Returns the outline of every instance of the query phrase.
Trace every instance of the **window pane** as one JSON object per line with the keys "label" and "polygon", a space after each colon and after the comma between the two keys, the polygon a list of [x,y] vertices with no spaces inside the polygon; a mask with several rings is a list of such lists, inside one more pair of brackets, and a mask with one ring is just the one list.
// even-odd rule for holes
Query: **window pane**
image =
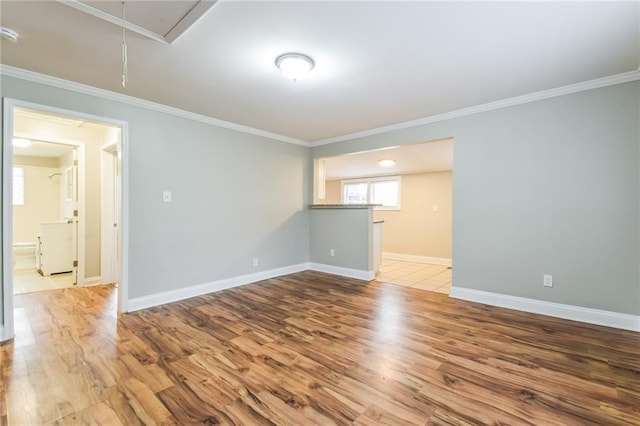
{"label": "window pane", "polygon": [[343,204],[367,204],[367,189],[368,185],[367,182],[362,182],[358,183],[352,183],[344,184],[343,195]]}
{"label": "window pane", "polygon": [[24,205],[24,168],[20,167],[13,167],[13,200],[13,205]]}
{"label": "window pane", "polygon": [[386,181],[372,182],[372,204],[380,204],[385,207],[394,207],[398,205],[398,181]]}

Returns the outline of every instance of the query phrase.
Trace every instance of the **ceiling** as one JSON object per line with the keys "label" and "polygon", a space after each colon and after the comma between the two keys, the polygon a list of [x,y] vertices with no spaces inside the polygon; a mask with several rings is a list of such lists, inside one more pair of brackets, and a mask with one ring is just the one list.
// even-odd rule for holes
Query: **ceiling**
{"label": "ceiling", "polygon": [[[160,41],[140,32],[127,31],[128,61],[128,83],[126,89],[121,86],[122,32],[120,26],[56,1],[1,1],[0,24],[20,33],[18,44],[2,39],[1,63],[160,103],[199,114],[311,143],[531,93],[636,70],[640,67],[640,2],[497,2],[227,1],[127,1],[127,16],[132,23],[160,37]],[[284,78],[273,63],[278,55],[291,51],[306,53],[317,63],[309,79],[294,83]],[[93,1],[85,3],[120,18],[121,2]],[[169,33],[178,26],[178,39]]]}
{"label": "ceiling", "polygon": [[[327,180],[367,177],[386,175],[394,175],[453,170],[453,139],[442,140],[411,145],[407,145],[386,149],[325,158],[325,175]],[[379,166],[379,161],[383,159],[391,159],[396,161],[396,165],[389,167]]]}
{"label": "ceiling", "polygon": [[54,158],[58,158],[63,156],[74,149],[73,146],[61,144],[46,142],[32,140],[32,144],[28,147],[23,148],[15,146],[13,148],[13,154],[17,156],[43,157]]}
{"label": "ceiling", "polygon": [[88,142],[97,140],[102,143],[109,139],[103,137],[111,127],[106,125],[78,118],[74,118],[47,112],[46,113],[22,108],[15,108],[13,125],[14,137],[28,139],[33,143],[27,147],[13,146],[13,154],[19,156],[42,157],[58,158],[66,154],[74,149],[73,145],[70,145],[71,141],[83,141]]}

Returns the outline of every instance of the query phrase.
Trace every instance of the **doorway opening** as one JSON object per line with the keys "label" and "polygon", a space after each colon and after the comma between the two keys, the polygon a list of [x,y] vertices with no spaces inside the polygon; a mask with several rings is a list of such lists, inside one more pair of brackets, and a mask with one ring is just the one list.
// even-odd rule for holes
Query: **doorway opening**
{"label": "doorway opening", "polygon": [[[374,268],[378,280],[431,291],[448,292],[452,284],[452,276],[453,138],[442,139],[369,151],[314,159],[314,204],[375,204],[373,215],[374,222],[380,229],[374,228],[373,248]],[[376,238],[377,234],[381,235],[381,240]]]}
{"label": "doorway opening", "polygon": [[113,284],[118,290],[118,312],[126,312],[127,288],[127,202],[126,123],[95,116],[8,99],[4,99],[3,164],[3,247],[5,261],[3,265],[3,326],[0,330],[0,341],[13,337],[14,294],[67,287],[103,284]]}
{"label": "doorway opening", "polygon": [[[12,192],[13,215],[13,274],[14,294],[70,287],[78,284],[78,265],[84,261],[84,251],[78,251],[78,219],[74,214],[78,209],[78,166],[85,156],[77,154],[81,145],[42,141],[32,138],[27,138],[25,132],[19,137],[14,133],[12,174],[13,178]],[[16,109],[14,123],[16,129],[27,128],[39,122],[23,115],[23,110]]]}

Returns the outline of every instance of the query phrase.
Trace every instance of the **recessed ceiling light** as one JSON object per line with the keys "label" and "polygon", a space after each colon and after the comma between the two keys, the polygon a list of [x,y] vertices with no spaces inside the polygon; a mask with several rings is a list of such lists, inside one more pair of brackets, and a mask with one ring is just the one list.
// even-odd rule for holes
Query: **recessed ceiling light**
{"label": "recessed ceiling light", "polygon": [[18,38],[18,33],[15,31],[9,28],[8,27],[0,26],[0,35],[3,39],[4,38],[13,42],[17,42]]}
{"label": "recessed ceiling light", "polygon": [[390,167],[395,165],[396,163],[396,161],[392,159],[381,159],[383,160],[379,160],[379,165],[383,167]]}
{"label": "recessed ceiling light", "polygon": [[287,53],[278,57],[275,62],[276,65],[286,77],[293,80],[294,82],[300,79],[306,78],[315,65],[314,61],[307,55],[296,53]]}
{"label": "recessed ceiling light", "polygon": [[22,148],[26,148],[30,146],[32,143],[32,141],[28,139],[22,138],[13,138],[12,141],[12,145],[16,147]]}

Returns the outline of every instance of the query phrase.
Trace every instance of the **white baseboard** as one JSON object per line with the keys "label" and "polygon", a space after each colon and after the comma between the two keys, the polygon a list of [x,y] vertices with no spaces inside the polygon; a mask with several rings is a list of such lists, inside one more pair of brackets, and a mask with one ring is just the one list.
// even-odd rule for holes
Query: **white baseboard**
{"label": "white baseboard", "polygon": [[372,271],[360,270],[330,265],[315,263],[309,263],[308,269],[316,271],[352,278],[368,281],[375,279],[375,271],[371,270]]}
{"label": "white baseboard", "polygon": [[304,264],[293,265],[225,279],[188,287],[155,294],[131,299],[128,300],[128,312],[134,311],[190,298],[222,290],[247,284],[284,275],[303,271],[309,269],[309,264],[303,263]]}
{"label": "white baseboard", "polygon": [[640,316],[633,315],[557,303],[495,293],[453,286],[450,292],[449,297],[522,311],[599,325],[640,332]]}
{"label": "white baseboard", "polygon": [[101,276],[97,276],[95,277],[85,278],[83,284],[83,286],[89,286],[98,285],[102,283],[102,281]]}
{"label": "white baseboard", "polygon": [[8,335],[4,326],[5,325],[0,325],[0,342],[2,342],[6,340],[8,340],[14,337],[13,335]]}
{"label": "white baseboard", "polygon": [[441,265],[450,266],[452,265],[452,259],[448,258],[430,257],[413,255],[397,253],[383,252],[382,254],[382,258],[387,259],[398,260],[419,263],[424,263]]}

